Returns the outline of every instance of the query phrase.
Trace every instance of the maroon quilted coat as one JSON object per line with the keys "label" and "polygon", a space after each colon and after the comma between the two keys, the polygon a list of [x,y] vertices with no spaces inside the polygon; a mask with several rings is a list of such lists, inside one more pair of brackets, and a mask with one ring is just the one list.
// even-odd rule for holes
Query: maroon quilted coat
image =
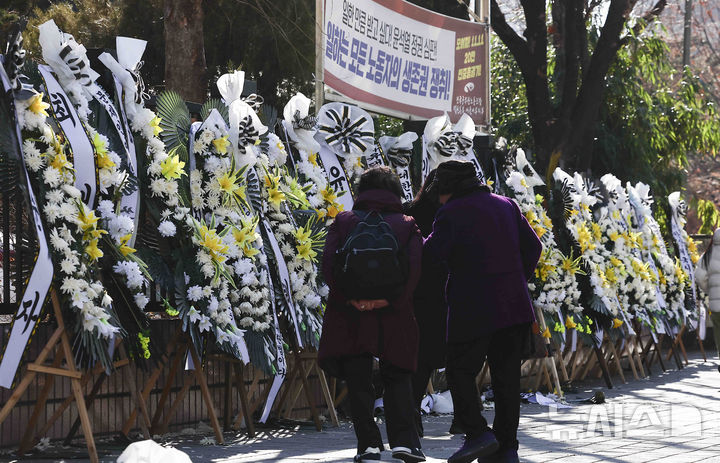
{"label": "maroon quilted coat", "polygon": [[406,243],[409,260],[409,279],[400,296],[390,301],[390,306],[370,311],[359,311],[349,304],[346,298],[335,285],[333,280],[336,251],[343,245],[347,237],[360,220],[350,211],[340,213],[329,229],[323,257],[323,274],[330,288],[329,299],[325,313],[318,355],[320,365],[329,373],[336,376],[340,373],[334,368],[335,360],[344,356],[371,354],[399,368],[414,371],[417,363],[418,329],[413,310],[413,293],[419,279],[422,250],[422,238],[413,218],[403,215],[400,199],[391,192],[383,190],[370,190],[359,194],[353,209],[365,211],[375,210],[382,213],[385,221],[391,226],[401,246]]}

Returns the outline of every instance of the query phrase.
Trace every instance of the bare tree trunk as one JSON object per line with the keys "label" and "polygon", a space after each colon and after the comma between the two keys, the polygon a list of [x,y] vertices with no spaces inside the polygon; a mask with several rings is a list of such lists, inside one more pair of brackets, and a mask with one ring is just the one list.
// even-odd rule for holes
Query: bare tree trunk
{"label": "bare tree trunk", "polygon": [[165,80],[166,88],[178,92],[185,100],[201,103],[205,101],[207,89],[207,72],[204,48],[203,27],[204,14],[201,0],[164,0],[165,70]]}

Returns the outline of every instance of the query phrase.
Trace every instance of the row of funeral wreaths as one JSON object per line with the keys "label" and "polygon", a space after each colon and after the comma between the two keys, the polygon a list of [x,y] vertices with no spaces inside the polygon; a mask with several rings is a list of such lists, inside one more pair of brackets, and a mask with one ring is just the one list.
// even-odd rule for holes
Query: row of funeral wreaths
{"label": "row of funeral wreaths", "polygon": [[637,335],[636,330],[641,330],[657,339],[658,334],[676,335],[684,325],[704,338],[707,297],[695,286],[694,267],[700,257],[696,245],[685,230],[687,206],[677,191],[668,196],[670,211],[668,223],[672,244],[669,250],[651,208],[653,201],[649,187],[641,182],[623,186],[621,181],[612,174],[603,175],[597,184],[577,173],[570,175],[558,167],[553,174],[554,185],[548,191],[549,199],[535,193],[534,189],[545,184],[528,162],[523,151],[518,148],[510,167],[504,171],[504,192],[516,200],[526,218],[543,243],[543,252],[529,287],[536,308],[541,309],[546,325],[542,336],[554,339],[561,347],[568,343],[575,349],[579,339],[589,346],[601,344],[606,333],[611,340]]}
{"label": "row of funeral wreaths", "polygon": [[[322,107],[317,118],[310,115],[310,99],[298,93],[285,106],[278,136],[263,125],[256,112],[262,100],[259,96],[242,97],[244,73],[238,71],[221,76],[216,83],[223,100],[208,100],[200,110],[201,122],[193,122],[184,101],[172,91],[157,96],[156,112],[148,109],[139,70],[146,42],[118,36],[115,51],[91,58],[84,47],[50,21],[38,28],[44,64],[25,62],[20,33],[3,59],[3,74],[14,115],[1,123],[18,125],[18,159],[27,175],[30,205],[35,212],[40,253],[14,322],[19,328],[6,345],[20,346],[16,356],[6,352],[0,369],[14,377],[53,280],[76,340],[77,357],[86,367],[98,361],[110,368],[114,341],[122,338],[138,362],[162,350],[151,334],[146,307],[156,293],[167,315],[178,318],[200,352],[209,340],[220,350],[270,373],[284,373],[286,344],[317,347],[321,332],[323,307],[329,291],[317,269],[327,227],[340,211],[352,209],[354,180],[369,166],[384,164],[397,169],[407,201],[413,197],[409,166],[415,134],[380,138],[376,144],[372,117],[356,106],[332,102]],[[428,165],[436,165],[441,159],[470,157],[475,126],[467,115],[454,127],[446,115],[430,121],[426,135]],[[40,278],[43,256],[47,257],[50,278]],[[24,302],[34,292],[40,301],[29,309]],[[42,290],[32,280],[44,280]]]}
{"label": "row of funeral wreaths", "polygon": [[[115,56],[103,52],[92,65],[84,47],[50,21],[39,27],[44,65],[25,64],[25,80],[16,69],[19,60],[4,59],[14,89],[18,124],[21,129],[22,155],[49,241],[57,288],[74,326],[84,359],[109,365],[113,339],[122,337],[138,360],[156,351],[145,309],[152,287],[159,288],[166,313],[178,317],[200,351],[204,340],[213,340],[219,349],[272,374],[284,370],[285,343],[318,347],[327,288],[317,270],[327,227],[338,212],[352,208],[354,179],[367,167],[386,164],[397,170],[407,201],[414,195],[408,167],[415,133],[375,140],[372,118],[356,106],[332,102],[322,107],[317,118],[309,116],[310,100],[299,93],[285,107],[279,137],[267,129],[256,113],[259,97],[242,98],[244,72],[223,75],[216,83],[223,101],[210,100],[201,107],[201,122],[193,122],[182,98],[170,91],[157,96],[157,113],[145,108],[142,81],[138,74],[145,41],[118,37]],[[684,204],[676,193],[671,196],[673,237],[680,259],[671,258],[652,214],[648,189],[642,184],[625,188],[611,174],[602,178],[603,193],[583,178],[556,170],[553,204],[561,204],[569,240],[556,239],[543,199],[532,190],[543,183],[518,149],[515,163],[503,172],[503,184],[495,188],[516,199],[545,247],[530,289],[549,326],[544,335],[565,344],[568,334],[598,339],[606,329],[614,337],[634,334],[631,320],[637,319],[653,333],[675,332],[684,322],[697,327],[702,316],[691,273],[698,254],[684,230]],[[481,177],[483,172],[471,149],[475,126],[467,115],[453,126],[446,115],[429,120],[424,135],[424,174],[447,158],[473,161]],[[290,333],[281,332],[279,319],[286,319]]]}

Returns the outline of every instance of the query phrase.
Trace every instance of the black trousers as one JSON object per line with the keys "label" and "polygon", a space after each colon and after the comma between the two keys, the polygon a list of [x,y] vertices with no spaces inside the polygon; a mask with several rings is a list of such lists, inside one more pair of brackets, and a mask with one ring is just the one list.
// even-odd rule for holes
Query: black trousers
{"label": "black trousers", "polygon": [[421,411],[420,407],[424,396],[427,390],[428,383],[432,374],[435,369],[431,366],[429,362],[423,361],[423,358],[419,357],[417,368],[411,379],[412,385],[413,398],[415,406],[415,419],[417,431],[419,436],[423,436],[424,432],[421,415]]}
{"label": "black trousers", "polygon": [[446,375],[453,400],[455,418],[470,439],[490,429],[483,415],[476,382],[476,378],[487,358],[490,367],[491,381],[495,398],[495,417],[492,430],[503,449],[518,449],[517,430],[519,423],[520,399],[520,369],[521,353],[527,341],[529,333],[527,323],[498,330],[491,335],[468,342],[458,343],[448,343]]}
{"label": "black trousers", "polygon": [[[348,388],[348,395],[354,428],[358,442],[357,449],[359,453],[370,447],[384,448],[379,429],[374,419],[374,411],[375,393],[372,381],[373,358],[369,355],[342,358],[340,361],[344,377]],[[411,382],[411,372],[380,361],[380,373],[384,389],[384,407],[388,440],[391,448],[397,447],[420,448],[420,442],[414,421],[415,411]]]}

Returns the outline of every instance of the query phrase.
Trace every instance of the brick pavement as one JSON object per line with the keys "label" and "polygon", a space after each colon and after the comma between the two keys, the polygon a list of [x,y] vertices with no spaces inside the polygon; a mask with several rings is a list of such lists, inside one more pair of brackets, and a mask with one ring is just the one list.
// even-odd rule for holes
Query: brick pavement
{"label": "brick pavement", "polygon": [[[578,385],[580,390],[568,395],[568,399],[591,397],[597,389],[604,389],[607,403],[600,405],[576,405],[570,409],[555,410],[535,404],[522,404],[519,434],[521,461],[535,463],[547,462],[564,463],[614,462],[618,463],[669,462],[675,463],[720,462],[720,374],[717,370],[717,361],[704,362],[693,354],[690,365],[681,371],[671,370],[660,375],[656,366],[651,377],[606,390],[601,383],[588,382]],[[263,431],[254,439],[226,434],[227,446],[201,445],[200,438],[177,435],[166,436],[162,441],[188,453],[194,462],[284,462],[289,463],[312,462],[352,462],[355,442],[351,426],[344,422],[339,428],[328,427],[322,433],[306,427]],[[424,422],[426,431],[423,446],[429,462],[443,462],[461,443],[460,437],[447,434],[451,416],[426,416]],[[112,461],[119,451],[105,446],[103,461]],[[490,421],[494,415],[491,410],[485,413]],[[388,451],[382,461],[392,461]]]}

